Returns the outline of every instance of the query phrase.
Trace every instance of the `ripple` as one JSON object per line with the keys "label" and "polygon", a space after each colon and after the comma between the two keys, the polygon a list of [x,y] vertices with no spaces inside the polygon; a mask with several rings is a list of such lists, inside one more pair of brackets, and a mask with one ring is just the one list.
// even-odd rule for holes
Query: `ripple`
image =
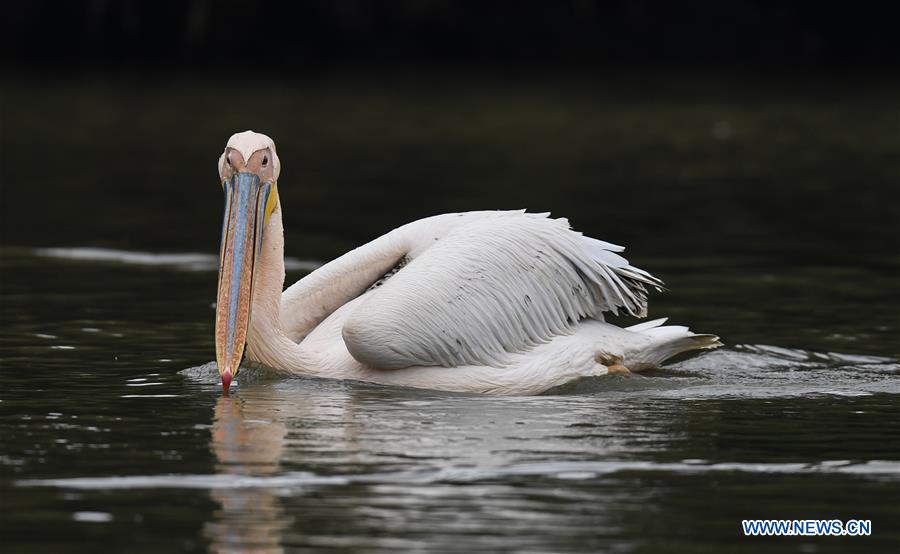
{"label": "ripple", "polygon": [[845,460],[833,460],[814,463],[760,463],[728,462],[705,464],[692,460],[677,462],[625,461],[554,462],[514,464],[502,467],[489,467],[453,466],[434,470],[341,475],[322,475],[306,471],[290,472],[273,476],[259,476],[228,474],[191,475],[183,474],[89,477],[18,480],[15,485],[22,487],[50,487],[95,490],[126,489],[207,489],[300,488],[316,486],[362,484],[392,484],[423,485],[445,483],[472,483],[517,477],[538,477],[570,481],[591,481],[601,476],[626,472],[694,474],[721,473],[776,474],[841,474],[877,478],[900,479],[900,461],[875,460],[859,463],[852,463]]}
{"label": "ripple", "polygon": [[[886,357],[854,355],[829,352],[825,353],[765,345],[740,345],[705,353],[660,369],[641,374],[581,378],[550,390],[544,396],[601,395],[631,395],[686,400],[703,399],[805,397],[831,396],[846,397],[866,396],[881,393],[900,394],[900,362]],[[241,366],[237,381],[246,385],[269,380],[289,380],[300,388],[312,380],[335,383],[342,381],[288,373],[256,364]],[[202,365],[181,370],[180,375],[203,384],[218,384],[220,380],[216,364],[212,361]],[[370,385],[398,390],[409,390],[385,385]]]}
{"label": "ripple", "polygon": [[839,364],[882,364],[894,362],[891,358],[878,356],[847,354],[831,352],[826,353],[766,345],[755,344],[757,345],[739,345],[734,349],[740,352],[746,352],[760,354],[767,358],[788,361],[809,362],[813,363],[820,362],[825,362]]}
{"label": "ripple", "polygon": [[[38,256],[87,262],[108,262],[144,266],[160,266],[189,271],[217,271],[219,267],[219,261],[216,255],[204,253],[158,253],[86,247],[68,247],[66,248],[42,248],[34,249],[33,253]],[[323,264],[314,260],[304,260],[287,257],[285,261],[285,269],[296,271],[312,271]]]}
{"label": "ripple", "polygon": [[[241,365],[240,370],[232,386],[242,384],[252,383],[265,380],[271,380],[284,379],[307,380],[315,377],[291,374],[283,371],[255,364]],[[211,361],[201,365],[184,369],[177,373],[201,384],[220,384],[221,378],[215,361]]]}

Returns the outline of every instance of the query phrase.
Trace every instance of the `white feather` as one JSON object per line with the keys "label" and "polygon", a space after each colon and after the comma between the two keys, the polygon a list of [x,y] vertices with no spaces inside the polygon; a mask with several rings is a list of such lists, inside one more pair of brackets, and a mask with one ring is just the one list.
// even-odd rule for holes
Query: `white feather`
{"label": "white feather", "polygon": [[[624,364],[635,371],[647,369],[680,351],[718,346],[714,336],[693,334],[683,327],[664,327],[660,319],[624,329],[602,322],[602,312],[619,309],[642,315],[647,307],[644,285],[659,286],[659,281],[631,265],[612,250],[622,248],[571,232],[566,221],[522,212],[473,212],[436,216],[407,224],[322,266],[281,293],[284,274],[280,205],[271,216],[257,264],[246,356],[251,361],[304,374],[424,388],[497,394],[536,394],[580,377],[605,375],[610,364]],[[406,256],[411,260],[380,288],[368,288]]]}
{"label": "white feather", "polygon": [[[602,318],[602,312],[623,310],[636,316],[646,312],[645,283],[656,285],[659,281],[643,275],[620,256],[601,247],[609,244],[587,238],[570,230],[567,221],[517,212],[482,212],[468,216],[438,240],[428,234],[418,233],[412,260],[378,289],[371,292],[350,316],[343,329],[343,338],[354,358],[374,367],[393,369],[417,365],[441,365],[446,367],[481,364],[506,365],[511,353],[522,352],[557,335],[568,334],[584,318]],[[425,220],[415,227],[424,227],[429,221]]]}

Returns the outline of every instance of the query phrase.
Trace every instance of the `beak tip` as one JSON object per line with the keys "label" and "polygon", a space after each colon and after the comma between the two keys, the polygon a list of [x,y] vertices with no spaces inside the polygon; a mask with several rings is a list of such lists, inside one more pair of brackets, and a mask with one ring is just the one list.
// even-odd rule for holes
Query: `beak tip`
{"label": "beak tip", "polygon": [[229,391],[232,379],[232,376],[231,372],[226,370],[226,371],[222,373],[222,382],[223,392],[227,395]]}

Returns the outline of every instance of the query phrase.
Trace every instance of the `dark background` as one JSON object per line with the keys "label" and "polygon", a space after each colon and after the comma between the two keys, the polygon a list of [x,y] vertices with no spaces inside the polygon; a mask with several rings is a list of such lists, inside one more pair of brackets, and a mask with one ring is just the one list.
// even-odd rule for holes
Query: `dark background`
{"label": "dark background", "polygon": [[674,63],[683,67],[745,70],[749,68],[814,71],[886,69],[897,66],[898,42],[896,30],[900,9],[895,2],[772,2],[744,0],[674,2],[565,0],[559,1],[349,0],[302,2],[184,0],[180,1],[100,0],[62,2],[46,1],[6,2],[3,56],[18,65],[45,63],[70,67],[135,68],[135,64],[152,65],[164,70],[176,68],[228,74],[258,67],[333,69],[333,64],[409,64],[474,66],[503,71],[513,65],[541,64],[545,69],[576,68],[588,76],[600,68],[662,68]]}
{"label": "dark background", "polygon": [[204,1],[96,1],[8,2],[4,7],[0,135],[0,239],[5,246],[90,246],[169,251],[215,251],[220,204],[212,168],[229,134],[249,128],[270,134],[277,141],[284,167],[280,190],[285,211],[289,254],[325,260],[408,220],[443,211],[524,207],[570,217],[576,227],[652,255],[763,256],[774,261],[820,260],[847,263],[896,259],[898,206],[898,76],[900,7],[890,2],[632,1],[477,2],[429,1],[218,2]]}

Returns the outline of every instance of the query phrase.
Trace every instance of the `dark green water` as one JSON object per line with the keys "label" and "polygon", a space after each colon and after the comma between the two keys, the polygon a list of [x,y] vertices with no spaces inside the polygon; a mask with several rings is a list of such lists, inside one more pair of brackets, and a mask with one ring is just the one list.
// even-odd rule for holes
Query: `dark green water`
{"label": "dark green water", "polygon": [[[895,552],[900,544],[900,270],[898,178],[900,174],[900,104],[894,91],[845,91],[812,98],[775,89],[659,94],[599,86],[465,86],[420,88],[297,85],[237,91],[256,102],[236,106],[215,87],[87,85],[3,86],[0,293],[0,542],[3,552],[343,551],[668,552]],[[630,260],[664,278],[671,292],[651,298],[651,314],[722,336],[728,347],[644,376],[597,379],[537,398],[490,398],[308,379],[277,379],[248,370],[231,398],[222,397],[213,366],[212,307],[221,199],[213,167],[229,133],[248,127],[273,134],[281,153],[289,283],[305,273],[305,260],[325,260],[410,219],[449,210],[526,207],[561,214],[593,236],[627,244]],[[872,537],[743,538],[740,525],[746,518],[872,519]]]}

